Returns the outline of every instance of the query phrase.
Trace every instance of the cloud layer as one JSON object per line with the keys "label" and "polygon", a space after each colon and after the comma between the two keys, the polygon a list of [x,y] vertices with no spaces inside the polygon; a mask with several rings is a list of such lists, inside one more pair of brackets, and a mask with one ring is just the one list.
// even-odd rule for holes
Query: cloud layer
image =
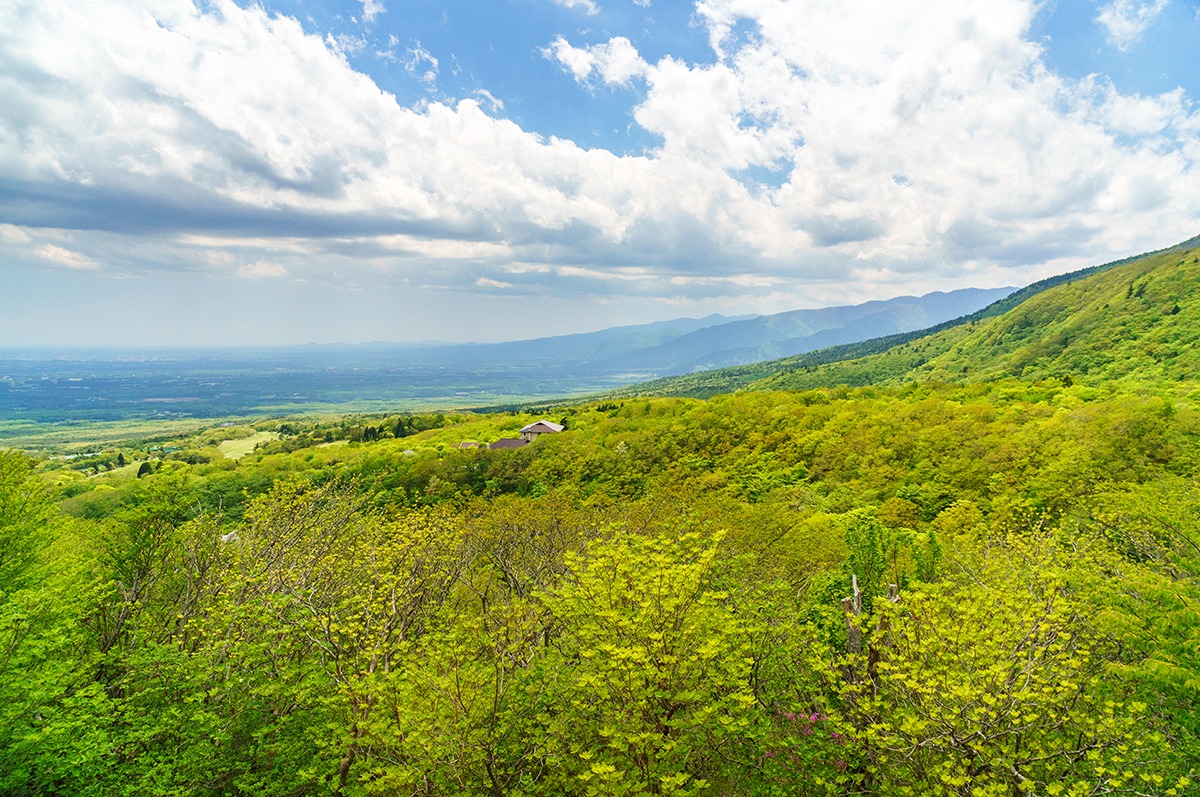
{"label": "cloud layer", "polygon": [[[664,302],[765,310],[973,285],[1014,284],[1067,268],[1174,242],[1200,231],[1200,112],[1182,90],[1154,96],[1124,96],[1101,78],[1071,82],[1048,70],[1029,30],[1038,5],[1030,0],[900,0],[887,4],[806,0],[700,0],[694,19],[708,34],[713,57],[704,63],[644,56],[626,36],[591,42],[565,34],[546,40],[545,68],[569,74],[583,92],[629,92],[633,120],[661,142],[642,156],[624,156],[534,134],[504,116],[505,100],[487,94],[404,107],[347,62],[347,43],[306,32],[298,21],[229,2],[16,0],[0,8],[0,214],[0,255],[26,268],[65,268],[127,277],[170,270],[265,282],[295,280],[349,287],[398,282],[425,291],[589,297],[634,296]],[[1133,42],[1163,4],[1117,1],[1100,15],[1118,47]],[[417,44],[400,64],[418,81],[435,81],[439,61]],[[591,18],[601,12],[593,2],[555,0]],[[362,3],[367,24],[386,12],[378,2]]]}

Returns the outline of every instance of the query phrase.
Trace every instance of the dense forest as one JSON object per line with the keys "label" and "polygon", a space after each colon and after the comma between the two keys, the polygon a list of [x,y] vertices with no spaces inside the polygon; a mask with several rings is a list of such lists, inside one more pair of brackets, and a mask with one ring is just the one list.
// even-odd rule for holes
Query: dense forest
{"label": "dense forest", "polygon": [[[1200,794],[1200,385],[1196,381],[1200,318],[1200,251],[1182,248],[1123,263],[1034,291],[996,312],[850,360],[764,364],[740,391],[714,394],[712,374],[656,388],[661,394],[703,385],[704,396],[631,395],[512,412],[273,419],[166,440],[137,440],[74,459],[0,452],[0,793],[15,795],[1013,795]],[[544,416],[567,427],[514,451],[477,448]]]}

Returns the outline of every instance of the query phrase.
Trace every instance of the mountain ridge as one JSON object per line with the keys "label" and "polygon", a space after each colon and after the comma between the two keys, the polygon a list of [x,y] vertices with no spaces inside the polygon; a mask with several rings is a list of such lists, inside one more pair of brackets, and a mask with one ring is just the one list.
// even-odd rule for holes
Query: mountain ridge
{"label": "mountain ridge", "polygon": [[[1131,298],[1160,303],[1156,310],[1145,307],[1138,309],[1140,323],[1149,326],[1155,312],[1169,316],[1184,314],[1181,323],[1200,313],[1200,235],[1172,246],[1037,281],[975,312],[918,331],[887,336],[822,349],[792,357],[656,380],[618,391],[616,395],[670,395],[704,397],[737,390],[804,389],[841,385],[860,386],[908,381],[958,381],[1009,376],[1088,378],[1087,368],[1072,377],[1071,369],[1045,360],[1066,350],[1071,343],[1070,332],[1044,326],[1047,315],[1053,314],[1061,326],[1080,328],[1080,318],[1067,323],[1068,309],[1060,306],[1052,312],[1049,307],[1072,290],[1105,292],[1108,308],[1127,291]],[[1030,344],[1019,356],[1010,353],[1005,367],[981,368],[979,362],[966,362],[962,355],[984,339],[964,340],[971,329],[1001,329],[1005,324],[994,319],[1019,319],[1023,333],[1013,343],[1032,337]],[[1094,332],[1091,342],[1095,354],[1111,343],[1097,319],[1082,326]],[[1067,335],[1066,339],[1047,340],[1043,351],[1035,350],[1039,343],[1035,329],[1047,335]],[[1188,328],[1185,337],[1200,348],[1200,331]],[[1178,311],[1171,313],[1181,297],[1188,298]],[[1134,281],[1147,280],[1140,295]],[[1177,353],[1173,359],[1190,362],[1189,357]],[[1182,372],[1177,368],[1168,378],[1182,378]],[[1026,305],[1029,315],[1015,312]],[[1142,368],[1143,378],[1155,369]],[[1071,289],[1082,284],[1090,287]]]}
{"label": "mountain ridge", "polygon": [[920,328],[955,315],[965,307],[981,307],[1012,292],[1013,288],[986,289],[968,288],[950,292],[933,292],[919,296],[902,296],[887,300],[876,300],[856,305],[797,310],[723,323],[702,328],[648,349],[630,352],[630,359],[641,359],[643,365],[685,372],[734,364],[744,364],[797,354],[843,343]]}
{"label": "mountain ridge", "polygon": [[760,361],[764,345],[789,354],[810,351],[833,341],[860,340],[880,332],[901,333],[982,308],[1017,289],[1007,287],[992,289],[969,288],[834,307],[794,310],[770,315],[727,317],[718,315],[611,328],[592,332],[489,344],[458,344],[439,347],[422,347],[418,356],[408,351],[405,356],[415,361],[464,365],[503,362],[541,363],[547,368],[597,375],[640,374],[653,377],[686,373],[705,367],[720,367]]}

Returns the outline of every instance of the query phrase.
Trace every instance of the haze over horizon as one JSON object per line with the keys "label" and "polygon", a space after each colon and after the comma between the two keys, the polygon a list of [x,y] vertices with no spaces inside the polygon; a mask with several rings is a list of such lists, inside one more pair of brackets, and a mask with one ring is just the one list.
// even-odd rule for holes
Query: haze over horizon
{"label": "haze over horizon", "polygon": [[764,314],[965,288],[1015,285],[1176,243],[1200,233],[1199,7],[1184,0],[819,3],[812,0],[465,0],[454,5],[388,0],[148,0],[144,2],[17,0],[0,7],[0,258],[6,269],[0,299],[0,346],[264,345],[374,341],[497,341],[542,337],[688,316]]}

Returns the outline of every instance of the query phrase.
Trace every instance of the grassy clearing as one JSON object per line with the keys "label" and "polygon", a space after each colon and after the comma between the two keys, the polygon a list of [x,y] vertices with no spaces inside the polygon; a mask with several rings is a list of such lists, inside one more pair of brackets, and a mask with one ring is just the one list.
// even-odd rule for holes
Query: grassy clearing
{"label": "grassy clearing", "polygon": [[217,447],[226,459],[238,460],[250,453],[261,443],[278,439],[280,435],[276,432],[262,431],[245,438],[222,441]]}
{"label": "grassy clearing", "polygon": [[175,439],[192,435],[203,429],[217,424],[220,419],[188,419],[154,420],[137,419],[116,421],[41,423],[28,421],[0,421],[0,448],[20,449],[37,454],[67,454],[104,449],[134,441],[155,441]]}

